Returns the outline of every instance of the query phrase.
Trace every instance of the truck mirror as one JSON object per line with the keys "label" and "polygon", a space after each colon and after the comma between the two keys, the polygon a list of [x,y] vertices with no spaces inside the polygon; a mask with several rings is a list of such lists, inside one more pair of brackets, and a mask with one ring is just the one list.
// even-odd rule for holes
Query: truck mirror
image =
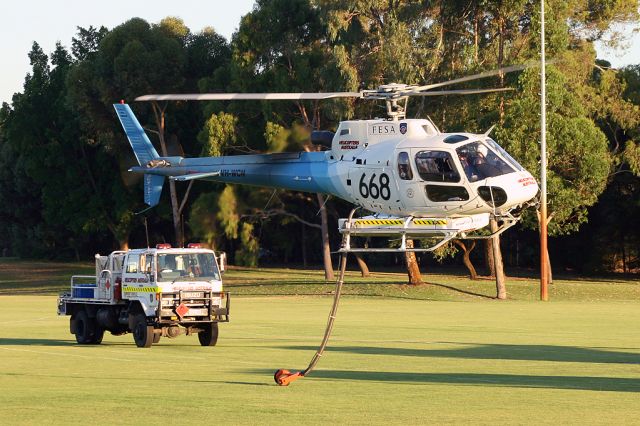
{"label": "truck mirror", "polygon": [[226,253],[224,252],[220,252],[218,256],[219,268],[221,273],[224,273],[226,269],[227,264],[227,260]]}

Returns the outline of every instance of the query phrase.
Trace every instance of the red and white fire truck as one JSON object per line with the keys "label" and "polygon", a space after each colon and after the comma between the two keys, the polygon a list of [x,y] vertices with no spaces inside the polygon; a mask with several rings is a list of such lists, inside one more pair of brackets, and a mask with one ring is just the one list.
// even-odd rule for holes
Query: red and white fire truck
{"label": "red and white fire truck", "polygon": [[102,342],[104,332],[108,331],[115,335],[131,333],[137,346],[146,348],[159,341],[162,336],[172,338],[184,334],[197,334],[201,346],[214,346],[218,338],[218,322],[229,322],[230,301],[228,292],[224,292],[221,275],[224,269],[224,254],[218,256],[211,250],[202,247],[198,244],[189,244],[187,248],[173,248],[168,244],[158,244],[156,248],[134,249],[126,251],[115,251],[107,256],[95,255],[96,274],[89,276],[78,275],[71,277],[71,289],[58,297],[58,315],[70,315],[70,333],[75,334],[78,344],[98,344]]}

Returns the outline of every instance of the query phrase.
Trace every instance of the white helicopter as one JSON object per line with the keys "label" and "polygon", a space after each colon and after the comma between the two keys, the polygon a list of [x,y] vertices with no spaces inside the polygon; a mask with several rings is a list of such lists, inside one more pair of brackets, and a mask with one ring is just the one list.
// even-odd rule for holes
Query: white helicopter
{"label": "white helicopter", "polygon": [[[538,186],[536,180],[486,133],[441,133],[430,119],[406,119],[406,107],[409,96],[431,96],[455,94],[474,94],[508,90],[510,88],[433,91],[435,88],[524,69],[522,64],[444,82],[421,86],[390,84],[359,92],[301,93],[234,93],[147,95],[136,98],[137,101],[171,101],[188,100],[211,101],[246,100],[315,100],[350,97],[386,101],[388,119],[342,121],[335,132],[312,132],[311,142],[328,147],[327,151],[226,156],[201,158],[160,157],[127,104],[114,104],[115,108],[140,165],[129,170],[145,174],[145,202],[151,207],[158,203],[165,177],[178,181],[197,179],[330,194],[371,212],[375,216],[339,221],[340,231],[363,236],[389,235],[396,234],[402,237],[400,248],[383,250],[417,251],[422,249],[406,249],[406,238],[412,236],[437,236],[442,238],[427,250],[433,250],[455,237],[488,226],[490,214],[501,219],[500,233],[517,222],[520,211],[536,197]],[[348,243],[340,249],[355,251]]]}
{"label": "white helicopter", "polygon": [[[345,274],[347,255],[352,252],[391,251],[431,251],[457,236],[468,238],[488,238],[466,234],[487,226],[492,215],[501,224],[494,236],[516,223],[522,210],[534,200],[538,191],[537,180],[489,136],[490,130],[483,134],[459,133],[441,133],[430,119],[406,119],[406,107],[409,96],[430,96],[454,94],[473,94],[511,90],[507,88],[434,91],[435,88],[524,69],[522,64],[448,81],[422,86],[391,84],[359,92],[305,93],[238,93],[147,95],[135,99],[141,101],[199,100],[205,101],[252,100],[317,100],[348,97],[386,101],[388,119],[342,121],[335,132],[312,132],[312,143],[328,146],[328,151],[210,157],[204,158],[160,157],[129,107],[123,103],[114,106],[139,163],[131,171],[145,174],[145,202],[151,207],[158,204],[165,178],[181,181],[197,179],[330,194],[348,201],[375,214],[354,219],[355,208],[346,219],[339,220],[339,229],[343,236],[340,252],[340,272],[324,336],[319,348],[306,369],[295,373],[281,368],[274,373],[274,381],[283,387],[311,372],[324,352],[333,327]],[[401,236],[401,247],[376,249],[351,247],[351,236]],[[407,237],[437,237],[440,241],[424,249],[407,246]]]}

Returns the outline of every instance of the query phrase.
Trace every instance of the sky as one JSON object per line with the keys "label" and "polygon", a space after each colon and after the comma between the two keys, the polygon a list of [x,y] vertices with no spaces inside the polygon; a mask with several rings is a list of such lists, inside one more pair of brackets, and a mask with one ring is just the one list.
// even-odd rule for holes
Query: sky
{"label": "sky", "polygon": [[104,26],[110,29],[134,17],[140,17],[151,23],[157,23],[166,16],[176,16],[182,18],[186,26],[193,32],[198,32],[206,27],[213,27],[215,31],[229,40],[234,32],[238,29],[241,17],[253,9],[254,0],[114,0],[107,1],[71,0],[53,1],[49,0],[8,0],[3,2],[0,12],[0,56],[2,60],[0,67],[0,102],[10,102],[14,93],[22,91],[25,76],[30,70],[28,54],[36,40],[47,54],[53,52],[56,42],[60,41],[65,47],[70,48],[72,38],[76,33],[76,27]]}
{"label": "sky", "polygon": [[[33,41],[37,41],[46,53],[52,53],[58,40],[68,49],[78,26],[88,28],[91,24],[95,27],[104,26],[110,29],[133,17],[140,17],[151,23],[156,23],[166,16],[176,16],[182,18],[186,25],[192,32],[197,32],[208,26],[212,27],[220,34],[229,40],[239,26],[240,18],[252,9],[255,0],[153,0],[115,0],[94,2],[85,0],[63,0],[59,2],[48,0],[9,0],[3,4],[0,17],[0,53],[2,60],[0,68],[0,102],[10,102],[13,94],[22,91],[25,75],[31,70],[28,57]],[[638,24],[619,27],[618,30],[629,36],[625,47],[615,50],[606,49],[602,44],[597,46],[599,57],[610,61],[614,67],[640,63],[640,32],[632,33],[633,28],[638,28]]]}

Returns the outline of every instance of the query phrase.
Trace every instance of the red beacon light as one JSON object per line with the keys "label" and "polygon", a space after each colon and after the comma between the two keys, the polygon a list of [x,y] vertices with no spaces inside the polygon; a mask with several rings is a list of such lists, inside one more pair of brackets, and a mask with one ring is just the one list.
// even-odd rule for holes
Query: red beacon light
{"label": "red beacon light", "polygon": [[163,244],[158,244],[156,245],[156,249],[168,249],[172,248],[171,244],[167,243],[161,243]]}
{"label": "red beacon light", "polygon": [[202,248],[202,243],[190,243],[186,246],[189,248]]}

